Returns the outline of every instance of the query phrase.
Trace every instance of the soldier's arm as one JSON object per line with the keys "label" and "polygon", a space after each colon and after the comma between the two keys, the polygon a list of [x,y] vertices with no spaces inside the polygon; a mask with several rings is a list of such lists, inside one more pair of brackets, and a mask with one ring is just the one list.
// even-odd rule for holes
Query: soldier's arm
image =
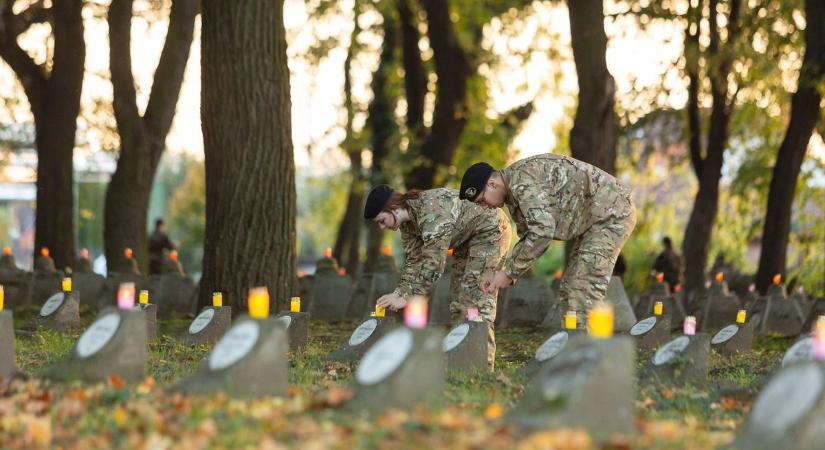
{"label": "soldier's arm", "polygon": [[427,295],[443,272],[446,259],[446,254],[449,246],[453,224],[452,219],[445,213],[435,211],[420,223],[422,245],[420,251],[420,259],[417,265],[415,274],[409,286],[411,295]]}
{"label": "soldier's arm", "polygon": [[393,293],[406,297],[413,295],[413,286],[416,282],[416,277],[420,269],[421,262],[423,258],[422,250],[423,242],[420,238],[412,233],[406,231],[402,231],[402,245],[404,250],[405,258],[404,264],[401,270],[401,274],[399,284]]}
{"label": "soldier's arm", "polygon": [[552,240],[556,229],[556,222],[551,213],[551,205],[541,201],[542,195],[527,196],[519,202],[519,207],[523,213],[526,223],[526,231],[521,235],[520,239],[511,251],[505,262],[505,272],[512,279],[517,279],[533,265],[537,258],[543,254]]}

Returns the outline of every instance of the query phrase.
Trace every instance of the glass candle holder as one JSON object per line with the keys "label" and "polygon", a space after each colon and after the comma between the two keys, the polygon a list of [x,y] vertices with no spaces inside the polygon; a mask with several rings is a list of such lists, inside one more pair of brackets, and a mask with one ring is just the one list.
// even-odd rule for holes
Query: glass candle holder
{"label": "glass candle holder", "polygon": [[266,319],[269,315],[269,295],[267,287],[257,287],[250,289],[248,297],[248,314],[254,319]]}
{"label": "glass candle holder", "polygon": [[64,293],[70,293],[72,290],[72,279],[69,277],[64,277],[62,280],[61,284],[62,290]]}
{"label": "glass candle holder", "polygon": [[693,316],[687,316],[684,321],[683,328],[683,334],[689,336],[695,335],[696,331],[696,318]]}
{"label": "glass candle holder", "polygon": [[591,309],[588,316],[588,322],[590,335],[595,338],[603,339],[612,338],[614,326],[614,312],[612,304],[601,303],[594,306]]}
{"label": "glass candle holder", "polygon": [[295,313],[299,313],[301,310],[301,301],[300,297],[292,297],[290,301],[290,312]]}
{"label": "glass candle holder", "polygon": [[657,301],[656,303],[655,301],[653,312],[655,316],[661,316],[663,313],[663,302],[659,301]]}
{"label": "glass candle holder", "polygon": [[426,327],[427,323],[427,318],[428,308],[427,301],[418,295],[410,300],[405,308],[404,315],[405,325],[410,328],[417,329],[422,329]]}
{"label": "glass candle holder", "polygon": [[816,328],[813,334],[812,351],[812,356],[814,360],[821,361],[825,361],[825,321],[821,320],[823,316],[820,316],[820,320],[818,320]]}
{"label": "glass candle holder", "polygon": [[479,312],[477,308],[468,308],[466,312],[468,321],[478,321],[479,319]]}
{"label": "glass candle holder", "polygon": [[138,298],[139,304],[143,305],[147,305],[149,302],[149,291],[147,290],[140,290]]}
{"label": "glass candle holder", "polygon": [[572,310],[567,311],[564,317],[564,328],[567,330],[573,330],[577,329],[577,315],[576,311]]}
{"label": "glass candle holder", "polygon": [[222,292],[213,292],[212,297],[212,303],[213,307],[222,307],[223,305]]}
{"label": "glass candle holder", "polygon": [[4,308],[4,296],[5,298],[4,292],[4,288],[1,284],[0,287],[0,310],[1,312]]}
{"label": "glass candle holder", "polygon": [[746,310],[742,309],[737,312],[736,319],[736,323],[739,324],[743,324],[746,322],[747,314]]}
{"label": "glass candle holder", "polygon": [[134,308],[135,302],[135,283],[131,282],[126,283],[121,283],[119,286],[117,296],[117,305],[119,309],[130,309]]}
{"label": "glass candle holder", "polygon": [[372,315],[376,317],[385,317],[386,313],[386,309],[384,307],[376,305],[375,309]]}

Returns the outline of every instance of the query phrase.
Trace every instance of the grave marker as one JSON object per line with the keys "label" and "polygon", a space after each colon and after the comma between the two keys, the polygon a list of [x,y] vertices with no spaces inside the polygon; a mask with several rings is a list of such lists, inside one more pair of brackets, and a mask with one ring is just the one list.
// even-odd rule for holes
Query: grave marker
{"label": "grave marker", "polygon": [[542,326],[547,318],[547,329],[561,329],[560,317],[558,313],[552,314],[553,318],[548,318],[548,314],[557,306],[556,296],[545,279],[541,277],[529,276],[520,279],[513,285],[499,293],[499,307],[497,313],[496,327],[503,328],[517,326]]}
{"label": "grave marker", "polygon": [[191,344],[201,344],[205,343],[212,344],[218,341],[226,332],[230,328],[231,322],[231,307],[227,306],[223,306],[222,292],[213,292],[213,305],[203,308],[191,323],[187,330],[185,341]]}
{"label": "grave marker", "polygon": [[5,292],[6,307],[11,310],[27,306],[31,303],[32,273],[21,270],[16,265],[12,251],[10,247],[6,246],[0,259],[0,285],[4,286]]}
{"label": "grave marker", "polygon": [[700,330],[707,332],[716,331],[730,323],[730,318],[735,316],[742,306],[735,294],[730,293],[722,271],[716,274],[714,281],[706,295],[701,297],[699,304],[701,309],[698,313],[700,319]]}
{"label": "grave marker", "polygon": [[614,305],[615,317],[615,330],[618,332],[627,332],[638,321],[624,287],[621,278],[617,276],[612,276],[608,285],[606,296],[607,301]]}
{"label": "grave marker", "polygon": [[348,307],[354,287],[352,279],[348,275],[342,276],[335,274],[325,274],[315,275],[313,283],[311,297],[307,308],[312,320],[338,321],[346,319]]}
{"label": "grave marker", "polygon": [[5,380],[9,379],[18,373],[15,356],[15,338],[13,318],[13,313],[4,309],[4,299],[3,286],[0,284],[0,379]]}
{"label": "grave marker", "polygon": [[195,312],[197,307],[197,288],[193,281],[186,276],[180,263],[177,259],[177,251],[164,256],[162,264],[162,273],[151,276],[149,280],[149,289],[156,300],[158,316],[162,318],[179,317],[187,316]]}
{"label": "grave marker", "polygon": [[711,340],[711,345],[713,349],[723,354],[732,354],[740,352],[746,352],[751,350],[754,331],[754,322],[746,320],[746,314],[745,310],[740,310],[737,314],[736,319],[736,323],[726,326],[713,336]]}
{"label": "grave marker", "polygon": [[446,358],[446,365],[449,370],[477,370],[481,371],[488,370],[488,344],[489,324],[481,321],[465,321],[454,327],[445,337],[442,342],[442,350]]}
{"label": "grave marker", "polygon": [[710,344],[710,337],[705,334],[697,334],[692,336],[686,335],[680,336],[664,344],[654,355],[646,367],[645,374],[663,383],[680,383],[701,384],[707,381]]}
{"label": "grave marker", "polygon": [[396,321],[394,317],[379,317],[375,316],[363,321],[354,331],[350,336],[347,341],[328,357],[329,360],[338,361],[358,361],[369,349],[374,343],[391,330],[396,327]]}
{"label": "grave marker", "polygon": [[52,295],[43,304],[35,321],[35,326],[40,327],[57,330],[67,330],[80,324],[78,293],[72,290],[71,278],[64,278],[62,282],[63,291]]}
{"label": "grave marker", "polygon": [[756,300],[752,305],[748,315],[754,318],[758,318],[757,331],[760,335],[770,333],[788,337],[798,336],[802,331],[805,320],[804,314],[796,302],[788,298],[784,286],[781,282],[781,275],[774,276],[773,284],[768,288],[767,295]]}
{"label": "grave marker", "polygon": [[629,334],[635,339],[639,348],[646,348],[650,349],[658,347],[669,339],[671,327],[670,322],[670,317],[663,315],[658,316],[654,315],[646,318],[638,322],[629,330]]}

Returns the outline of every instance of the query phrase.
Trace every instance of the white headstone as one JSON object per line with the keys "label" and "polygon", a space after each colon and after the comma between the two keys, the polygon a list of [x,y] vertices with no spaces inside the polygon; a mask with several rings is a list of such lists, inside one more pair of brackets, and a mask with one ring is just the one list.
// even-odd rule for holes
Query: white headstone
{"label": "white headstone", "polygon": [[49,298],[42,306],[40,312],[40,317],[46,317],[52,314],[61,306],[63,302],[65,297],[64,293],[56,293]]}
{"label": "white headstone", "polygon": [[562,331],[555,334],[549,338],[540,346],[535,355],[535,359],[540,362],[543,362],[557,355],[564,347],[568,343],[569,336],[566,331]]}
{"label": "white headstone", "polygon": [[285,316],[281,316],[276,319],[277,322],[283,324],[285,328],[289,328],[291,324],[292,320],[292,317],[288,315],[283,315]]}
{"label": "white headstone", "polygon": [[208,362],[209,368],[214,371],[224,369],[234,364],[248,354],[258,340],[260,328],[257,322],[253,321],[247,321],[231,328],[226,334],[216,345],[209,357]]}
{"label": "white headstone", "polygon": [[369,319],[358,326],[351,336],[349,340],[349,345],[354,346],[359,345],[364,342],[370,337],[377,327],[378,323],[377,319]]}
{"label": "white headstone", "polygon": [[398,328],[378,340],[367,352],[362,359],[356,371],[356,380],[363,385],[374,385],[385,379],[401,365],[412,350],[414,339],[412,331],[406,328]]}
{"label": "white headstone", "polygon": [[112,338],[118,329],[121,319],[119,314],[113,312],[105,315],[99,318],[86,329],[79,339],[76,347],[77,353],[80,358],[86,358],[93,355],[102,349]]}
{"label": "white headstone", "polygon": [[195,334],[201,331],[210,323],[214,316],[215,312],[214,308],[207,308],[202,311],[191,323],[189,329],[189,334]]}
{"label": "white headstone", "polygon": [[453,328],[443,340],[442,345],[442,350],[445,352],[451,351],[453,349],[457,346],[465,339],[469,332],[469,324],[464,323]]}
{"label": "white headstone", "polygon": [[668,362],[678,354],[684,351],[688,346],[691,340],[686,336],[681,336],[672,340],[661,347],[654,355],[653,362],[656,365],[660,365]]}
{"label": "white headstone", "polygon": [[751,415],[752,424],[759,429],[772,434],[787,433],[793,425],[813,408],[820,397],[825,383],[820,368],[810,364],[791,367],[784,369],[770,382],[758,397],[753,406],[753,411]]}
{"label": "white headstone", "polygon": [[782,362],[783,367],[793,362],[812,359],[812,354],[813,338],[809,336],[798,341],[790,347],[784,356]]}
{"label": "white headstone", "polygon": [[630,334],[633,336],[637,336],[642,335],[650,331],[656,324],[657,320],[657,316],[651,316],[636,323],[630,330]]}
{"label": "white headstone", "polygon": [[739,325],[732,324],[723,328],[715,334],[711,340],[711,344],[718,345],[726,342],[736,335],[739,330]]}

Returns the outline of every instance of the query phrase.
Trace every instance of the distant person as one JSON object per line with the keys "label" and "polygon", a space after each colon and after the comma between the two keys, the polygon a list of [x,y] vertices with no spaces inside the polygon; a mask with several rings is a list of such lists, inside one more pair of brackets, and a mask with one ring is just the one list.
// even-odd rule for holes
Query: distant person
{"label": "distant person", "polygon": [[155,228],[149,239],[149,267],[150,275],[155,274],[161,274],[163,265],[164,251],[170,251],[176,248],[166,233],[163,219],[157,219],[155,222]]}
{"label": "distant person", "polygon": [[653,268],[655,272],[663,274],[665,280],[668,284],[672,293],[676,285],[680,283],[683,269],[682,258],[673,248],[672,242],[670,238],[665,236],[662,241],[664,249],[658,256],[655,261]]}

